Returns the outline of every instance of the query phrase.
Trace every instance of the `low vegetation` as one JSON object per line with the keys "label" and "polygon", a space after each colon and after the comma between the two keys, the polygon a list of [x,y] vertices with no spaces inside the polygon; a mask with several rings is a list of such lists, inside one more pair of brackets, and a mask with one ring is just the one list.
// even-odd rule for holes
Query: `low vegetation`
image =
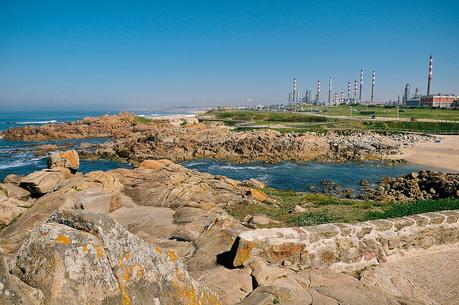
{"label": "low vegetation", "polygon": [[[334,118],[317,116],[306,112],[299,113],[285,112],[252,111],[250,110],[226,110],[224,111],[212,111],[211,113],[217,118],[222,120],[229,126],[239,127],[238,130],[243,131],[264,128],[270,128],[284,133],[289,132],[316,132],[323,133],[329,131],[344,131],[349,130],[364,131],[369,130],[373,131],[392,132],[417,132],[438,134],[459,133],[459,123],[443,122],[402,121],[355,120],[350,118]],[[429,111],[437,111],[440,113],[445,113],[442,118],[448,115],[448,120],[459,120],[459,111],[439,109],[435,110],[427,109],[417,109],[415,113],[422,114],[421,117]],[[327,112],[320,111],[322,114],[331,112],[340,114],[332,111],[332,107],[328,107]],[[247,125],[240,125],[241,122],[248,122],[253,124]],[[369,109],[380,108],[386,111],[388,110],[383,107],[374,107]],[[350,106],[335,106],[339,109]],[[412,109],[407,109],[405,114]],[[365,112],[362,110],[357,113]]]}
{"label": "low vegetation", "polygon": [[[408,203],[392,203],[338,198],[332,195],[304,193],[291,191],[277,190],[268,188],[264,191],[278,202],[273,204],[258,205],[254,204],[238,205],[233,207],[230,212],[234,217],[242,221],[248,215],[254,215],[258,214],[265,215],[273,220],[279,222],[273,226],[307,226],[333,222],[352,223],[376,219],[399,217],[420,213],[444,210],[459,209],[459,198],[453,198],[434,200],[419,200]],[[295,213],[294,208],[298,205],[306,210],[301,213]]]}

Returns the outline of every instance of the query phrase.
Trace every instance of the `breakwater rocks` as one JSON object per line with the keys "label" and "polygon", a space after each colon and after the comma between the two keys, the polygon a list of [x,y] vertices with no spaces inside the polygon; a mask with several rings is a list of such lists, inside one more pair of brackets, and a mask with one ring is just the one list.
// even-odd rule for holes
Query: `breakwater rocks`
{"label": "breakwater rocks", "polygon": [[360,195],[362,199],[370,199],[382,201],[399,202],[409,201],[419,199],[438,199],[452,197],[459,197],[459,174],[452,174],[424,171],[420,171],[419,173],[413,172],[403,177],[393,178],[388,177],[384,178],[377,188],[373,190],[368,190]]}

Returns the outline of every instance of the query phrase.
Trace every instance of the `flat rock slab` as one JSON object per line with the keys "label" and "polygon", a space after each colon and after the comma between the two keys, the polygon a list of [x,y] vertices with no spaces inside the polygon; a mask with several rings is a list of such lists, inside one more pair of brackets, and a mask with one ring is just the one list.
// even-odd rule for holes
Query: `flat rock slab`
{"label": "flat rock slab", "polygon": [[449,305],[458,304],[459,296],[459,246],[443,248],[437,250],[432,249],[414,255],[409,257],[389,261],[378,266],[363,273],[362,281],[382,288],[397,296],[403,296],[417,299],[428,304],[434,304]]}

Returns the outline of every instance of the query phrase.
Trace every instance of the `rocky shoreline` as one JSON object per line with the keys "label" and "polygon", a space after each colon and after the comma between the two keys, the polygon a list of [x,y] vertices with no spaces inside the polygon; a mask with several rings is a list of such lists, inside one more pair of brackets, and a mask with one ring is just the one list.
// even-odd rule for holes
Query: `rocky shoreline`
{"label": "rocky shoreline", "polygon": [[[271,258],[267,259],[260,252],[247,251],[247,236],[257,236],[256,224],[264,224],[262,216],[253,216],[246,222],[239,222],[227,212],[232,206],[276,204],[275,200],[264,192],[265,185],[256,180],[240,181],[190,170],[167,160],[145,160],[135,169],[118,169],[105,172],[97,171],[84,174],[77,172],[79,161],[76,151],[51,154],[48,164],[49,168],[23,177],[11,175],[0,185],[0,222],[4,227],[0,232],[0,301],[7,304],[102,304],[230,304],[255,305],[279,303],[284,304],[316,304],[316,299],[329,298],[342,301],[333,304],[425,304],[409,295],[392,295],[389,291],[369,285],[355,277],[316,265],[320,269],[302,267],[291,261],[297,250],[288,240],[288,232],[314,232],[314,242],[321,243],[318,239],[329,238],[327,231],[320,226],[305,229],[291,228],[272,229],[276,236],[285,236],[286,245],[266,240],[252,247],[269,247]],[[415,178],[420,187],[440,185],[444,190],[450,184],[457,189],[457,177],[421,173],[404,179],[412,184]],[[362,243],[361,256],[365,261],[364,267],[373,265],[375,258]],[[441,220],[451,224],[459,218],[454,212],[444,212]],[[360,223],[356,236],[363,239],[362,230],[369,234],[368,225]],[[387,230],[375,220],[375,231]],[[436,236],[443,237],[442,227],[437,227]],[[351,226],[340,225],[341,235]],[[325,255],[317,255],[318,260],[330,261]],[[437,218],[429,214],[432,224],[437,224]],[[260,260],[246,258],[249,252],[251,257],[262,256]],[[458,241],[449,235],[448,244]],[[393,187],[398,179],[386,182]],[[336,237],[337,243],[348,237]],[[395,224],[411,225],[395,220]],[[352,294],[345,293],[352,286]],[[301,243],[310,244],[300,238]],[[447,182],[438,185],[439,180]],[[350,259],[340,252],[344,259]]]}
{"label": "rocky shoreline", "polygon": [[17,140],[28,141],[74,139],[105,137],[113,138],[113,140],[100,144],[82,144],[78,151],[83,158],[121,160],[135,164],[150,159],[169,159],[174,162],[203,158],[224,160],[234,162],[262,161],[267,162],[292,161],[327,161],[332,162],[374,160],[380,160],[400,153],[401,149],[430,139],[424,136],[411,134],[390,134],[386,135],[369,132],[358,132],[345,135],[340,134],[292,133],[283,134],[274,130],[246,131],[235,132],[219,123],[197,123],[177,124],[166,121],[152,121],[140,120],[133,114],[123,113],[115,116],[104,116],[96,118],[86,118],[78,122],[14,128],[7,130],[4,135],[5,140]]}

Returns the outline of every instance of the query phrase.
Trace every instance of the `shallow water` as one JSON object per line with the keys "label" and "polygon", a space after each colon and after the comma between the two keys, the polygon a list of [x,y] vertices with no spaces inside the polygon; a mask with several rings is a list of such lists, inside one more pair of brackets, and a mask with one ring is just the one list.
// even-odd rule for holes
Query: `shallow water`
{"label": "shallow water", "polygon": [[240,164],[204,159],[202,160],[189,161],[182,163],[185,167],[196,170],[213,174],[226,176],[233,179],[244,180],[251,178],[257,179],[265,183],[270,187],[287,190],[304,191],[309,191],[309,186],[314,185],[318,190],[322,190],[321,181],[326,180],[330,180],[339,184],[342,189],[349,188],[356,190],[360,189],[359,182],[362,178],[368,180],[371,185],[374,185],[386,176],[393,177],[405,175],[409,173],[424,169],[435,170],[435,169],[412,164],[400,164],[391,166],[381,162],[374,161],[358,162],[336,163],[302,162],[283,162],[275,164],[267,164],[259,162]]}
{"label": "shallow water", "polygon": [[[96,139],[85,139],[71,140],[53,141],[35,142],[7,141],[0,138],[0,182],[8,175],[11,174],[25,175],[37,170],[39,170],[47,168],[47,156],[36,156],[34,152],[38,146],[48,144],[65,145],[65,149],[73,149],[77,147],[82,143],[101,143],[108,140],[107,138],[100,138]],[[84,173],[97,170],[108,170],[121,167],[126,168],[131,168],[130,164],[121,163],[109,160],[80,160],[80,171]]]}

